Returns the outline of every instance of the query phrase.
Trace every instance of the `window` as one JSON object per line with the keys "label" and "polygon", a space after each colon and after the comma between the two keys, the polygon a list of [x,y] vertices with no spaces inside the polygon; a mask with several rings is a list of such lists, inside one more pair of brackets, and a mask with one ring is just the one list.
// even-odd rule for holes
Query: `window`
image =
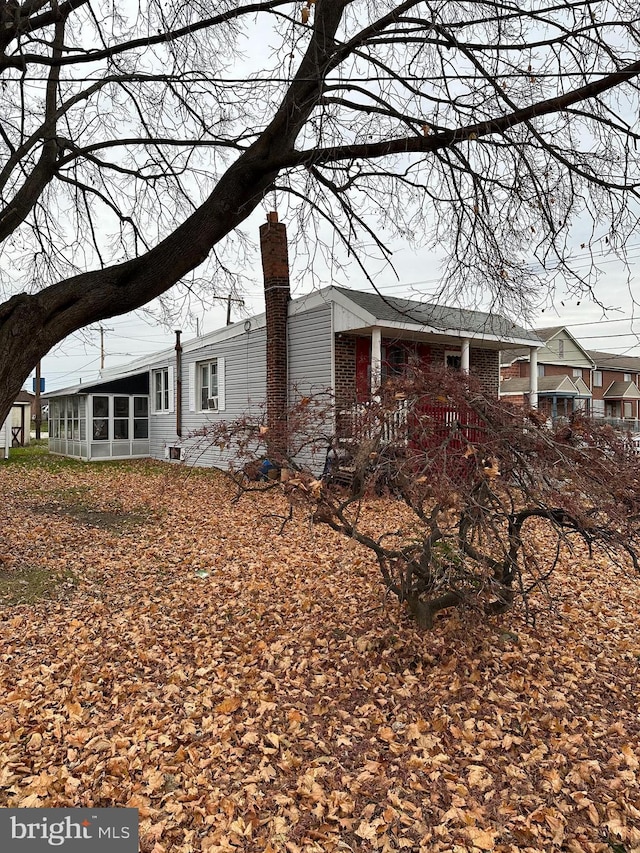
{"label": "window", "polygon": [[204,362],[192,363],[189,367],[189,411],[213,412],[225,410],[225,358],[219,357]]}
{"label": "window", "polygon": [[50,438],[57,439],[61,437],[60,425],[61,411],[61,403],[57,400],[52,400],[50,404],[49,421],[49,432]]}
{"label": "window", "polygon": [[538,364],[537,367],[537,374],[538,378],[541,378],[545,376],[545,365],[543,364]]}
{"label": "window", "polygon": [[114,440],[127,440],[129,437],[129,408],[130,398],[117,396],[114,399]]}
{"label": "window", "polygon": [[594,399],[592,402],[592,413],[593,417],[604,417],[605,411],[604,412],[605,405],[604,400],[600,400]]}
{"label": "window", "polygon": [[573,377],[576,378],[582,378],[582,372],[581,368],[573,368]]}
{"label": "window", "polygon": [[629,373],[624,373],[624,381],[626,382],[630,382],[632,378],[631,374]]}
{"label": "window", "polygon": [[633,417],[633,404],[627,401],[623,401],[623,417],[628,419]]}
{"label": "window", "polygon": [[171,384],[170,379],[170,372],[168,367],[153,371],[152,378],[154,412],[166,412],[170,411]]}
{"label": "window", "polygon": [[384,344],[382,350],[382,362],[381,369],[383,382],[391,377],[402,375],[407,364],[407,350],[400,345],[392,344]]}
{"label": "window", "polygon": [[596,369],[593,373],[593,387],[603,387],[603,378],[602,371]]}
{"label": "window", "polygon": [[210,410],[214,411],[218,410],[218,365],[217,359],[213,361],[205,364],[201,364],[199,369],[200,375],[200,381],[199,385],[200,389],[201,405],[200,407],[202,411],[206,411]]}
{"label": "window", "polygon": [[148,414],[148,397],[134,397],[133,405],[134,415],[134,439],[146,439],[149,437]]}
{"label": "window", "polygon": [[458,351],[445,351],[445,365],[447,369],[457,370],[461,370],[461,353]]}
{"label": "window", "polygon": [[564,351],[564,343],[565,343],[563,339],[559,339],[558,342],[558,355],[559,359],[564,359],[565,356]]}
{"label": "window", "polygon": [[93,440],[100,441],[109,441],[109,397],[105,396],[94,396],[92,400],[93,432],[92,430]]}

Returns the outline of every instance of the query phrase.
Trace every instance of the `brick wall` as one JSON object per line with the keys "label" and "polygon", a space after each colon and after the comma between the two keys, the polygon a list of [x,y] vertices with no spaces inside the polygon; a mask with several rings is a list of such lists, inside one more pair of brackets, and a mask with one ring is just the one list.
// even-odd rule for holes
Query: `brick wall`
{"label": "brick wall", "polygon": [[340,334],[335,337],[335,395],[337,408],[353,405],[356,401],[356,340],[355,336]]}
{"label": "brick wall", "polygon": [[470,354],[470,375],[478,378],[485,394],[493,396],[497,398],[499,386],[499,352],[491,350],[482,350],[471,347]]}
{"label": "brick wall", "polygon": [[504,380],[512,378],[520,378],[528,375],[528,364],[526,373],[522,373],[523,363],[521,362],[517,361],[508,366],[504,366],[500,368],[501,378]]}
{"label": "brick wall", "polygon": [[283,223],[278,222],[277,212],[270,212],[267,216],[267,222],[260,227],[260,242],[264,280],[266,320],[267,396],[267,422],[274,449],[279,446],[286,431],[287,391],[288,386],[287,367],[287,334],[288,304],[290,297],[289,267],[286,228]]}

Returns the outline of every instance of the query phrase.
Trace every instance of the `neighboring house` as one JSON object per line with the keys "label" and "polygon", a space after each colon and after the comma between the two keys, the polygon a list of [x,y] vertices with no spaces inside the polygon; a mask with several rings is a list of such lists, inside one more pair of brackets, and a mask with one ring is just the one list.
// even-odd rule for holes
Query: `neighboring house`
{"label": "neighboring house", "polygon": [[4,424],[0,425],[0,458],[8,458],[10,447],[27,446],[30,442],[30,430],[32,401],[33,395],[23,390],[18,395]]}
{"label": "neighboring house", "polygon": [[[579,409],[590,414],[592,397],[591,382],[591,373],[595,366],[591,356],[564,326],[535,329],[535,334],[544,343],[537,351],[533,366],[538,378],[538,409],[551,418],[566,416]],[[531,405],[529,387],[531,383],[532,361],[527,350],[509,350],[501,353],[501,374],[500,397],[518,404]]]}
{"label": "neighboring house", "polygon": [[593,400],[592,409],[594,417],[602,417],[627,420],[640,420],[640,358],[613,354],[589,350],[589,355],[595,365],[592,375],[592,388]]}
{"label": "neighboring house", "polygon": [[[194,433],[208,423],[234,419],[249,411],[257,412],[266,399],[268,423],[281,421],[288,405],[303,396],[330,391],[335,397],[337,412],[345,413],[365,404],[388,375],[400,373],[410,364],[442,365],[478,376],[486,391],[497,396],[499,381],[499,351],[524,347],[533,358],[540,341],[535,335],[500,316],[366,293],[330,286],[299,299],[290,300],[286,228],[272,212],[260,230],[266,312],[183,344],[177,336],[176,347],[138,360],[124,369],[105,371],[98,382],[49,393],[49,450],[84,459],[107,459],[149,456],[160,459],[185,459],[197,465],[224,465],[227,459],[226,452],[216,447],[203,448]],[[317,468],[324,464],[326,445],[315,463]]]}

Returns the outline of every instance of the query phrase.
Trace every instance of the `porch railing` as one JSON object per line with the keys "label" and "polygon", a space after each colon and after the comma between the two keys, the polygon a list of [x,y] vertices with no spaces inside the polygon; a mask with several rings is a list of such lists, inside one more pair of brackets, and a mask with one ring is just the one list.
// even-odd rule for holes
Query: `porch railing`
{"label": "porch railing", "polygon": [[348,443],[376,438],[387,444],[425,448],[438,445],[447,440],[452,449],[458,445],[466,447],[468,443],[481,444],[486,438],[486,429],[480,417],[471,409],[463,409],[423,400],[400,400],[393,409],[385,411],[376,410],[370,403],[359,403],[338,413],[339,437]]}
{"label": "porch railing", "polygon": [[367,439],[378,438],[386,443],[402,445],[406,445],[408,441],[408,419],[409,405],[407,400],[399,401],[397,405],[393,410],[383,412],[380,419],[369,403],[360,403],[339,412],[339,432],[342,439],[348,441],[361,441]]}

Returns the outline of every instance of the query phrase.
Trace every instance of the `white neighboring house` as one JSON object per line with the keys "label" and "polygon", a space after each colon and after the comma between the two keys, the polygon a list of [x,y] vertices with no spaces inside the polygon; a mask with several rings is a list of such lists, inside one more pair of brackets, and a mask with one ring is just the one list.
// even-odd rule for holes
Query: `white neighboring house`
{"label": "white neighboring house", "polygon": [[13,405],[7,418],[0,428],[0,458],[8,458],[10,447],[25,446],[30,443],[31,410],[33,395],[23,390],[19,394]]}

